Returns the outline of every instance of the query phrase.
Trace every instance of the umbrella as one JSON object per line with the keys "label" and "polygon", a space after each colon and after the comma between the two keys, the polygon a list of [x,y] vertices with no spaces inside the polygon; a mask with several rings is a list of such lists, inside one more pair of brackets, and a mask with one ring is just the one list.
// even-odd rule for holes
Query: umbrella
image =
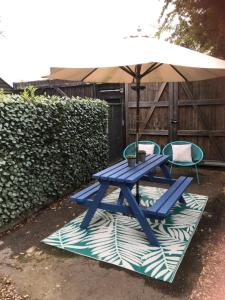
{"label": "umbrella", "polygon": [[96,45],[87,50],[83,48],[83,55],[75,57],[76,52],[72,48],[67,51],[73,51],[74,60],[66,62],[66,58],[71,56],[67,55],[63,62],[57,65],[61,67],[55,67],[50,69],[50,75],[46,76],[50,79],[59,79],[92,82],[117,83],[134,83],[136,91],[137,99],[136,126],[136,155],[138,151],[139,129],[139,107],[141,83],[158,82],[177,82],[202,80],[225,76],[225,61],[179,46],[171,44],[167,42],[158,40],[142,34],[139,28],[137,34],[120,40],[103,47]]}

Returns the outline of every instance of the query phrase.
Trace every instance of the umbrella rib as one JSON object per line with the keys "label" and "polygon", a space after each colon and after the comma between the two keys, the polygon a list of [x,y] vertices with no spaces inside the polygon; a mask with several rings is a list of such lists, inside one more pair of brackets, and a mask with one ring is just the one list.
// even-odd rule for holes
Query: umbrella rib
{"label": "umbrella rib", "polygon": [[188,80],[177,68],[172,65],[169,65],[182,77],[185,81],[189,81]]}
{"label": "umbrella rib", "polygon": [[81,81],[83,81],[93,73],[99,68],[95,68],[90,72],[86,75],[86,76],[81,79]]}
{"label": "umbrella rib", "polygon": [[129,66],[120,66],[121,69],[133,77],[136,77],[135,73],[133,72]]}
{"label": "umbrella rib", "polygon": [[130,74],[134,74],[134,73],[130,67],[131,66],[126,66],[126,68],[132,73]]}
{"label": "umbrella rib", "polygon": [[141,78],[142,78],[156,69],[162,65],[162,63],[157,65],[157,63],[153,63],[153,65],[151,65],[142,75],[141,73]]}

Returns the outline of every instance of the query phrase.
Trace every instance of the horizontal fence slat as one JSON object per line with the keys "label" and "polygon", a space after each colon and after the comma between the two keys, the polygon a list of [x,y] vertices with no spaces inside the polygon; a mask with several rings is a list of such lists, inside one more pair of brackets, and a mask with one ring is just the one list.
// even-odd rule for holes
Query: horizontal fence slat
{"label": "horizontal fence slat", "polygon": [[[141,133],[139,134],[144,135],[166,135],[164,136],[168,135],[168,130],[156,130],[146,129],[139,132]],[[129,130],[129,132],[128,130],[129,134],[134,134],[135,136],[136,132],[135,130]]]}
{"label": "horizontal fence slat", "polygon": [[[195,100],[191,99],[189,100],[178,100],[178,106],[190,106],[197,105],[201,106],[214,105],[225,105],[225,99],[207,99]],[[166,107],[170,104],[169,103],[168,101],[161,101],[157,102],[149,101],[141,101],[139,107],[140,105],[140,108],[162,107]],[[137,103],[135,102],[129,102],[128,107],[129,108],[135,108],[137,107]]]}
{"label": "horizontal fence slat", "polygon": [[178,106],[185,106],[196,105],[200,106],[207,105],[225,105],[225,99],[199,99],[197,100],[193,99],[185,100],[181,99],[179,100],[178,101]]}
{"label": "horizontal fence slat", "polygon": [[[167,107],[169,105],[168,102],[169,101],[152,102],[154,101],[149,102],[145,101],[141,101],[139,104],[139,107],[142,108],[150,108],[155,106],[156,107]],[[128,104],[128,108],[135,108],[137,107],[137,103],[135,102],[129,102]]]}
{"label": "horizontal fence slat", "polygon": [[179,136],[209,136],[209,134],[215,136],[225,136],[225,130],[209,130],[211,131],[205,130],[178,130],[177,133]]}

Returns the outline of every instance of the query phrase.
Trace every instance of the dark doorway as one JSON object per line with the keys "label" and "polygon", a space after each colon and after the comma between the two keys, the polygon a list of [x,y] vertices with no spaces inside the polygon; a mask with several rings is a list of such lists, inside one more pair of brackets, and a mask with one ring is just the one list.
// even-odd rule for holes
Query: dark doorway
{"label": "dark doorway", "polygon": [[96,84],[96,98],[105,100],[109,106],[109,119],[108,126],[109,148],[109,158],[110,162],[117,160],[122,158],[122,154],[125,144],[125,125],[124,116],[125,118],[124,109],[124,84]]}

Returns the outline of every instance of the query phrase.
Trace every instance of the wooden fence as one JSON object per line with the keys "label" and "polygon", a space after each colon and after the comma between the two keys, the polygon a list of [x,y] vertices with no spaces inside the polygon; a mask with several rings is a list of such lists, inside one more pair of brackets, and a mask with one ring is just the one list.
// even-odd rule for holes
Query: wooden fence
{"label": "wooden fence", "polygon": [[[174,83],[146,84],[145,89],[141,91],[140,108],[140,128],[141,140],[149,139],[154,140],[163,147],[167,142],[175,140],[188,140],[199,145],[204,151],[206,163],[217,165],[225,165],[225,78],[189,83]],[[126,140],[127,144],[135,140],[135,125],[136,103],[136,96],[135,92],[130,85],[126,85],[125,90],[126,124]]]}
{"label": "wooden fence", "polygon": [[[207,163],[217,165],[225,165],[225,78],[189,83],[167,83],[145,84],[145,89],[141,90],[140,113],[140,123],[141,139],[149,139],[154,140],[163,147],[167,142],[175,140],[188,140],[199,145],[203,149]],[[14,87],[19,93],[26,85],[32,84],[38,87],[38,93],[56,94],[60,95],[88,97],[105,99],[110,104],[109,119],[109,130],[110,160],[115,160],[121,157],[122,150],[126,145],[135,140],[136,93],[131,87],[131,85],[113,84],[88,84],[66,81],[48,81],[42,81],[16,84]]]}

